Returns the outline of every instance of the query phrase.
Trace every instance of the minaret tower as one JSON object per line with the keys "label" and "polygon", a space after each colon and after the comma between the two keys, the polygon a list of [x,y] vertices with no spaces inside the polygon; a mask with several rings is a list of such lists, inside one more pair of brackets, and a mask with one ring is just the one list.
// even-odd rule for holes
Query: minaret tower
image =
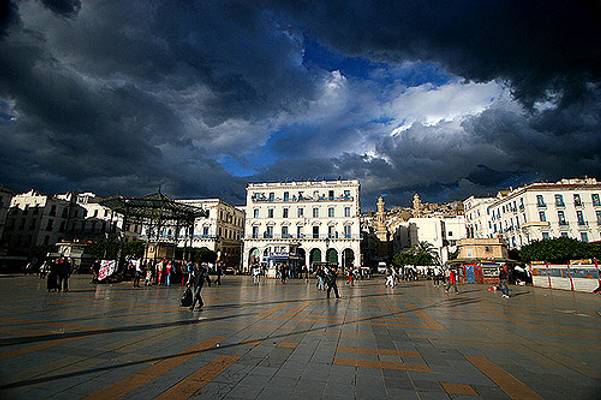
{"label": "minaret tower", "polygon": [[385,220],[385,203],[382,197],[383,196],[379,196],[377,203],[377,211],[375,225],[377,239],[383,242],[388,241],[388,234],[386,225]]}

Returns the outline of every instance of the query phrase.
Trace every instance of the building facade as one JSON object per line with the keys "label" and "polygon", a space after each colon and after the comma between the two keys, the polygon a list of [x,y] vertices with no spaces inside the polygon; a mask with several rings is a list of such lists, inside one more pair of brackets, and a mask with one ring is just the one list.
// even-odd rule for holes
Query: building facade
{"label": "building facade", "polygon": [[471,238],[490,238],[488,224],[489,218],[488,211],[488,206],[495,202],[495,198],[479,198],[472,196],[467,199],[464,202],[465,217],[466,221],[467,236]]}
{"label": "building facade", "polygon": [[[68,201],[31,190],[25,193],[15,195],[11,201],[4,232],[4,240],[11,255],[23,255],[30,256],[43,254],[46,248],[54,245],[65,238],[69,230],[69,225],[72,215],[72,203]],[[38,248],[41,254],[37,253]]]}
{"label": "building facade", "polygon": [[[194,248],[201,248],[205,247],[217,253],[220,260],[224,262],[227,266],[238,268],[241,260],[242,242],[244,234],[245,214],[243,209],[229,204],[219,199],[197,199],[193,200],[177,200],[178,202],[197,207],[202,208],[208,212],[208,217],[196,219],[194,226],[194,232],[192,246]],[[185,246],[184,241],[180,241],[179,246]],[[181,236],[185,238],[186,234]]]}
{"label": "building facade", "polygon": [[499,193],[497,198],[479,199],[486,203],[486,222],[478,221],[484,228],[474,230],[474,237],[487,237],[491,238],[499,235],[504,238],[509,249],[518,249],[525,245],[535,241],[561,237],[568,237],[587,242],[601,240],[601,184],[595,178],[585,178],[581,179],[563,179],[555,183],[533,183],[517,189]]}
{"label": "building facade", "polygon": [[263,262],[270,265],[277,259],[286,258],[281,249],[295,248],[295,257],[311,270],[314,264],[318,262],[336,263],[344,268],[361,262],[360,199],[360,184],[358,180],[337,180],[335,181],[275,183],[256,183],[247,185],[246,220],[244,242],[243,268],[247,271],[253,262]]}

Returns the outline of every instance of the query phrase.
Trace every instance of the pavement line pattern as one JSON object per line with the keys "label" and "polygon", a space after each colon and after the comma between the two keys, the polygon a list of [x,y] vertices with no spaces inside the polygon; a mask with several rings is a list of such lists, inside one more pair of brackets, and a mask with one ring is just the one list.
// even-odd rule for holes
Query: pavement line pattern
{"label": "pavement line pattern", "polygon": [[216,336],[190,347],[173,357],[168,358],[123,378],[123,379],[86,397],[89,400],[98,400],[119,399],[135,389],[153,381],[156,378],[164,374],[198,355],[198,352],[210,349],[225,339],[223,336]]}
{"label": "pavement line pattern", "polygon": [[347,358],[335,357],[333,365],[341,365],[359,367],[383,369],[404,371],[425,372],[433,372],[427,365],[409,364],[393,361],[386,361],[364,360],[351,359]]}
{"label": "pavement line pattern", "polygon": [[394,349],[375,349],[362,347],[342,346],[337,347],[337,352],[349,353],[362,354],[367,354],[388,355],[393,356],[412,357],[416,357],[420,358],[422,356],[416,351],[401,351]]}
{"label": "pavement line pattern", "polygon": [[58,345],[63,344],[67,342],[79,339],[80,338],[66,338],[62,339],[57,339],[50,342],[36,344],[20,348],[15,350],[7,351],[0,353],[0,360],[10,359],[16,357],[33,352],[45,350]]}
{"label": "pavement line pattern", "polygon": [[199,391],[216,377],[240,359],[240,356],[230,355],[220,355],[203,366],[155,398],[155,400],[181,400],[188,399]]}
{"label": "pavement line pattern", "polygon": [[466,356],[466,359],[499,386],[511,399],[518,400],[541,400],[542,398],[528,386],[517,379],[512,375],[483,356]]}
{"label": "pavement line pattern", "polygon": [[440,382],[445,391],[450,395],[457,395],[474,396],[478,396],[477,392],[468,384],[461,384],[444,382]]}

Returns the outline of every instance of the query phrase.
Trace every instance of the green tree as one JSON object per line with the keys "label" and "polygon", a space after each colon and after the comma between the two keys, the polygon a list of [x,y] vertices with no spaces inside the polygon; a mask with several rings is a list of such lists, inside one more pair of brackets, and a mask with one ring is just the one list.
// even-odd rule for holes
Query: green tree
{"label": "green tree", "polygon": [[433,245],[428,242],[423,241],[409,249],[398,253],[393,258],[393,263],[398,266],[413,265],[421,265],[425,266],[437,264],[439,261],[438,255]]}
{"label": "green tree", "polygon": [[119,246],[119,242],[115,240],[111,239],[102,239],[93,242],[88,248],[87,252],[96,258],[103,259],[116,259],[118,254]]}
{"label": "green tree", "polygon": [[412,252],[409,250],[405,250],[407,251],[400,252],[396,254],[393,258],[393,262],[396,266],[403,267],[406,265],[414,265],[414,258]]}
{"label": "green tree", "polygon": [[601,254],[601,246],[597,244],[591,244],[564,237],[551,239],[533,242],[521,248],[519,252],[519,256],[520,260],[525,262],[536,261],[545,261],[553,263],[564,263],[576,259],[598,258]]}
{"label": "green tree", "polygon": [[140,258],[144,256],[144,255],[146,244],[144,241],[132,240],[134,241],[129,241],[125,243],[124,248],[124,253],[126,257],[132,256],[133,257]]}

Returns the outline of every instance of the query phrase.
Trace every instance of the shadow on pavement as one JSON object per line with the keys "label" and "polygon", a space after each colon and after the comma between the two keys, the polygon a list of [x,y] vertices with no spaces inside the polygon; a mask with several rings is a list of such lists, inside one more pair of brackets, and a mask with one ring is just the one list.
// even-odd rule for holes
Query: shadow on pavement
{"label": "shadow on pavement", "polygon": [[230,319],[259,314],[257,313],[246,313],[220,317],[209,318],[201,320],[196,319],[182,320],[153,324],[127,326],[108,329],[104,329],[84,331],[60,334],[55,334],[35,336],[21,337],[0,339],[0,347],[39,342],[53,340],[97,335],[110,333],[127,332],[134,332],[180,326],[184,326],[215,321]]}
{"label": "shadow on pavement", "polygon": [[[440,302],[420,307],[416,307],[406,310],[369,317],[356,319],[339,323],[333,323],[322,325],[318,327],[311,328],[275,335],[269,335],[262,338],[252,339],[230,344],[222,344],[221,346],[210,349],[193,351],[173,354],[165,356],[151,358],[102,367],[88,369],[74,372],[42,377],[5,384],[0,386],[0,390],[3,390],[32,385],[89,374],[133,366],[142,364],[153,363],[184,356],[188,356],[216,350],[220,350],[277,339],[318,331],[325,329],[339,327],[350,324],[372,321],[377,319],[393,317],[398,315],[407,314],[417,311],[437,308],[442,307],[457,307],[477,303],[481,301],[480,299],[467,298],[456,298],[452,299],[447,299]],[[200,321],[189,321],[190,324],[201,322],[209,322],[211,319]],[[233,317],[214,318],[213,320],[225,319]],[[182,320],[180,325],[187,325]],[[169,326],[174,326],[174,323],[170,323]],[[106,333],[105,330],[99,333]]]}

